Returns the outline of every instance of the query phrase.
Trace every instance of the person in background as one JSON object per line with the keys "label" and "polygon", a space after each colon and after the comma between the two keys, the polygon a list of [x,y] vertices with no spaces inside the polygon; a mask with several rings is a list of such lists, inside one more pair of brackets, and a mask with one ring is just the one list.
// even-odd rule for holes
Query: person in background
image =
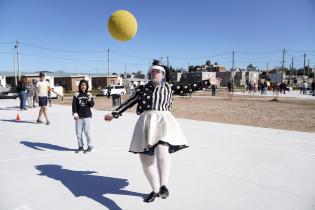
{"label": "person in background", "polygon": [[22,76],[20,81],[18,82],[17,89],[18,95],[20,99],[20,109],[23,110],[27,110],[26,106],[27,94],[27,80],[25,76]]}
{"label": "person in background", "polygon": [[233,87],[232,82],[228,82],[227,87],[228,95],[229,97],[233,96]]}
{"label": "person in background", "polygon": [[216,85],[214,82],[212,85],[211,83],[212,96],[215,96],[216,94]]}
{"label": "person in background", "polygon": [[42,122],[41,118],[43,114],[46,120],[46,125],[49,125],[50,123],[49,119],[48,121],[47,107],[48,95],[48,91],[52,91],[53,92],[58,96],[62,97],[62,96],[53,90],[51,88],[48,82],[46,81],[45,80],[45,76],[44,72],[40,72],[39,76],[40,78],[40,79],[36,84],[36,103],[37,101],[40,107],[39,114],[37,119],[37,123],[43,123],[43,120]]}
{"label": "person in background", "polygon": [[313,80],[311,84],[312,94],[312,96],[315,96],[315,80],[313,77]]}
{"label": "person in background", "polygon": [[308,84],[305,80],[302,85],[303,93],[303,95],[307,95],[307,92]]}
{"label": "person in background", "polygon": [[35,94],[36,89],[34,85],[31,81],[28,81],[27,84],[27,96],[28,106],[29,108],[33,108],[34,107],[34,103],[33,99]]}
{"label": "person in background", "polygon": [[111,92],[111,87],[109,85],[107,88],[107,98],[110,98]]}
{"label": "person in background", "polygon": [[[92,140],[90,132],[90,127],[92,115],[91,108],[95,105],[92,94],[87,90],[89,89],[88,82],[85,80],[81,80],[79,83],[79,91],[74,94],[72,102],[72,112],[75,122],[75,127],[78,144],[78,148],[75,153],[82,152],[80,151],[88,152],[92,151],[93,147]],[[84,150],[83,133],[85,134],[87,142],[87,146],[88,146],[86,150]]]}

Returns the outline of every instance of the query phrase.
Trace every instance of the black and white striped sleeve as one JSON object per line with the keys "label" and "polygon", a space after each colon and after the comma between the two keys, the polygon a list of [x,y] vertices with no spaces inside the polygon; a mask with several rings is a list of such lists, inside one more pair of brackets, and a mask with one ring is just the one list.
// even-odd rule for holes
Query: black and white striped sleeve
{"label": "black and white striped sleeve", "polygon": [[132,96],[131,96],[124,102],[114,111],[112,113],[113,117],[116,118],[117,118],[122,115],[123,112],[129,108],[133,107],[138,101],[138,99],[142,90],[143,86],[144,85],[140,85],[135,91]]}

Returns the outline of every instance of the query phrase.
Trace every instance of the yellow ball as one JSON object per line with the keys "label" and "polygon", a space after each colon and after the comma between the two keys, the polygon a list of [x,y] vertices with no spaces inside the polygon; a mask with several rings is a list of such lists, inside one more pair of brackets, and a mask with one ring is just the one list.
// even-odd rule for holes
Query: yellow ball
{"label": "yellow ball", "polygon": [[112,37],[117,40],[122,41],[127,41],[133,38],[135,35],[137,31],[137,22],[134,16],[129,12],[125,10],[118,10],[111,15],[108,21],[108,29]]}

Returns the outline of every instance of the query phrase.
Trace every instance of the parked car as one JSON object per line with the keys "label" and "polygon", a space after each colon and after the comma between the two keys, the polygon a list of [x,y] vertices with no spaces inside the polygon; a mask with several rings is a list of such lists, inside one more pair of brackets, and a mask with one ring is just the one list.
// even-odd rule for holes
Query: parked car
{"label": "parked car", "polygon": [[0,87],[0,99],[14,99],[18,98],[18,92],[17,94],[16,88],[8,87]]}
{"label": "parked car", "polygon": [[[111,90],[110,91],[110,95],[116,94],[121,95],[125,95],[126,93],[126,88],[125,90],[124,86],[116,85],[110,86]],[[103,88],[105,89],[101,89],[98,95],[102,96],[106,96],[108,91],[108,88]]]}

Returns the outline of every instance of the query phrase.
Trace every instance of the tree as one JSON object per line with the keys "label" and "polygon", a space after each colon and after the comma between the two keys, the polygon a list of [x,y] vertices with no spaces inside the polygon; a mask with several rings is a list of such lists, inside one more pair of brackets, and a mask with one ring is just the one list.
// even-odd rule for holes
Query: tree
{"label": "tree", "polygon": [[195,65],[194,71],[197,72],[199,68],[200,71],[201,67],[202,66],[197,65],[196,67]]}
{"label": "tree", "polygon": [[170,64],[169,70],[170,72],[174,72],[175,70]]}
{"label": "tree", "polygon": [[141,70],[139,70],[134,73],[135,77],[136,78],[140,78],[142,76],[140,75],[144,75],[143,74]]}
{"label": "tree", "polygon": [[191,64],[188,68],[189,73],[190,72],[194,72],[195,71],[195,67],[192,65]]}
{"label": "tree", "polygon": [[247,66],[247,70],[250,71],[257,71],[256,67],[254,66],[252,65],[254,64],[250,64]]}

